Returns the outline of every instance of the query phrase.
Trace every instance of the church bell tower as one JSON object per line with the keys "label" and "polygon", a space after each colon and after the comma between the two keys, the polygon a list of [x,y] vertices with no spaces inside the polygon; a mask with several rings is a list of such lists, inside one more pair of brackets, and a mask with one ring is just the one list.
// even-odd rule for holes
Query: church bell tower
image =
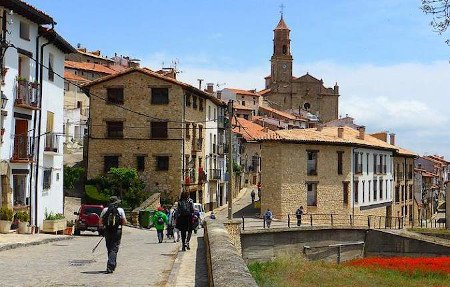
{"label": "church bell tower", "polygon": [[283,14],[281,14],[280,20],[278,24],[274,30],[273,49],[273,54],[271,58],[271,84],[272,88],[281,93],[286,92],[287,85],[289,85],[292,79],[292,66],[293,60],[290,49],[290,30],[286,24],[283,18]]}

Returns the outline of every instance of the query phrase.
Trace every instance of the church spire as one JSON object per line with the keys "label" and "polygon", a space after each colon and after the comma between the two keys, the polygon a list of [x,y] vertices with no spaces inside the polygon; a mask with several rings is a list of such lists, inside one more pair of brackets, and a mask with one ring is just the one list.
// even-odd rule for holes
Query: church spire
{"label": "church spire", "polygon": [[281,16],[281,17],[279,22],[275,29],[276,30],[290,30],[284,20],[283,15],[282,13]]}

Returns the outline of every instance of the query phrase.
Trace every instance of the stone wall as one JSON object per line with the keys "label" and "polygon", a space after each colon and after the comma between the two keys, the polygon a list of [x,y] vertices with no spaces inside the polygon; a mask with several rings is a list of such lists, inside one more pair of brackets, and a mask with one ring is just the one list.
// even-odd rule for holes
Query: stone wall
{"label": "stone wall", "polygon": [[233,244],[229,234],[224,226],[221,222],[215,220],[207,219],[205,223],[205,237],[209,282],[209,286],[220,287],[257,287],[257,285],[250,273],[244,261],[240,255],[240,253]]}

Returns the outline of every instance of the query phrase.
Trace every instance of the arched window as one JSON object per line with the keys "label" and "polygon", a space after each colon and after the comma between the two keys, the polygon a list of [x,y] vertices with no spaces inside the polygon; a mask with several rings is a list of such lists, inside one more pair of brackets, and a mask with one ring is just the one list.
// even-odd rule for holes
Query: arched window
{"label": "arched window", "polygon": [[282,51],[285,56],[287,53],[287,46],[285,45],[282,46]]}

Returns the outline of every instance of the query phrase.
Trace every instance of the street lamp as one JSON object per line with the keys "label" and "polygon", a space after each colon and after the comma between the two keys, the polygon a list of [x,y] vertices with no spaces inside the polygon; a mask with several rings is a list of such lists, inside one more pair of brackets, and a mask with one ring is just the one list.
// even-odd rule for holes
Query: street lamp
{"label": "street lamp", "polygon": [[1,108],[2,110],[6,108],[6,106],[8,99],[6,96],[3,92],[2,90],[1,95]]}

